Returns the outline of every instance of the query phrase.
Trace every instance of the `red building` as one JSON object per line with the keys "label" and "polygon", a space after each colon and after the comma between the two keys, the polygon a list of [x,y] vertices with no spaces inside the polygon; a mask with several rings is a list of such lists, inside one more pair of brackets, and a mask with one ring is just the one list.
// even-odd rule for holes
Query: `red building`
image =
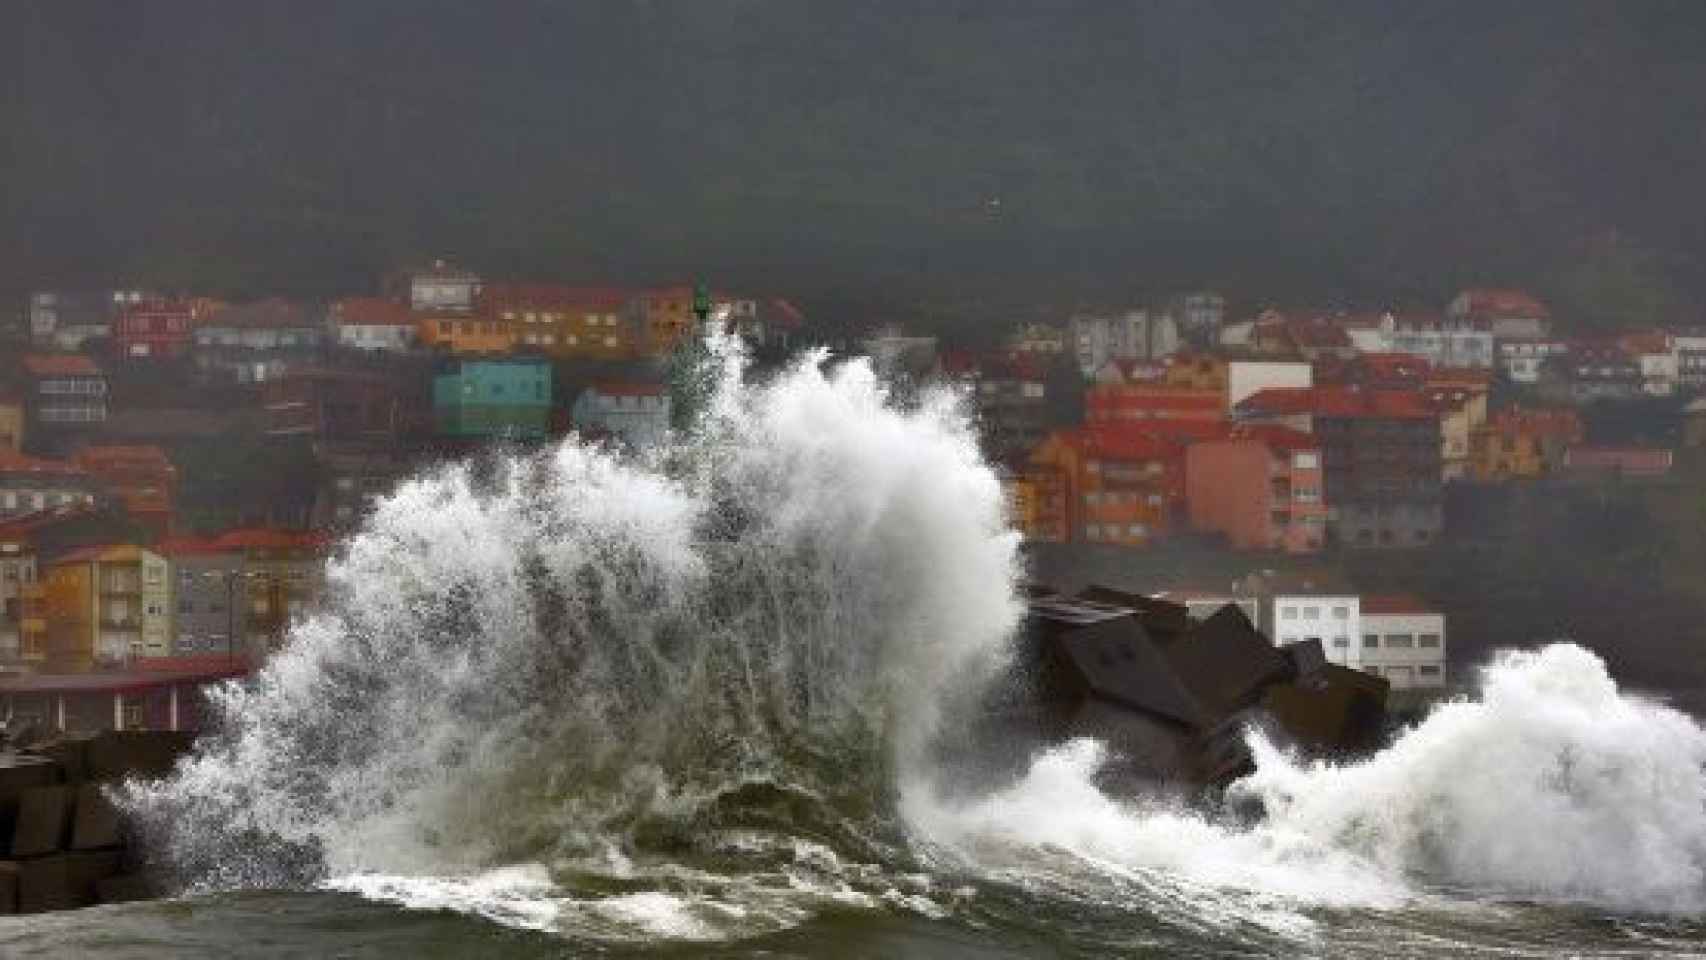
{"label": "red building", "polygon": [[424,429],[430,415],[424,377],[411,378],[406,369],[331,369],[315,367],[290,371],[281,378],[264,383],[262,391],[266,433],[275,436],[307,436],[317,444],[335,448],[369,448],[386,446],[411,429]]}
{"label": "red building", "polygon": [[125,509],[128,515],[158,538],[169,537],[173,527],[178,479],[177,470],[162,449],[151,445],[124,445],[120,446],[86,446],[73,457],[75,463],[101,483]]}
{"label": "red building", "polygon": [[1088,426],[1124,431],[1133,431],[1186,442],[1224,437],[1228,427],[1224,390],[1153,383],[1099,384],[1087,390],[1085,398],[1085,419]]}
{"label": "red building", "polygon": [[154,301],[127,305],[120,312],[112,325],[112,335],[119,356],[132,360],[149,360],[179,357],[188,352],[191,343],[193,314],[190,304],[170,301]]}
{"label": "red building", "polygon": [[1323,548],[1328,510],[1324,500],[1321,455],[1318,442],[1312,436],[1283,427],[1250,427],[1237,430],[1230,438],[1193,444],[1186,452],[1186,495],[1191,526],[1199,531],[1223,533],[1234,549],[1313,553]]}

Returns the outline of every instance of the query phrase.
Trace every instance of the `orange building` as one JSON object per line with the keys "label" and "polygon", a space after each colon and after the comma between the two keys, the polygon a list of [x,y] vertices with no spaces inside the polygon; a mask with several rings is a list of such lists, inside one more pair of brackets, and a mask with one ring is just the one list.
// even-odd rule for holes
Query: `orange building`
{"label": "orange building", "polygon": [[515,344],[515,331],[501,321],[485,318],[475,314],[417,313],[416,337],[424,346],[441,348],[458,355],[485,355],[510,353]]}
{"label": "orange building", "polygon": [[1067,512],[1068,485],[1066,476],[1060,470],[1032,465],[1005,476],[1003,482],[1011,523],[1029,541],[1061,543],[1070,539]]}
{"label": "orange building", "polygon": [[514,347],[560,358],[619,360],[639,355],[642,343],[628,307],[629,295],[621,290],[576,287],[554,284],[503,283],[486,285],[478,297],[478,313],[484,320],[495,321],[512,332]]}
{"label": "orange building", "polygon": [[[642,291],[632,302],[645,354],[656,356],[668,353],[685,337],[696,329],[698,319],[694,313],[695,289],[688,284]],[[710,295],[712,315],[724,317],[731,329],[738,329],[751,323],[758,315],[756,301],[715,292]]]}
{"label": "orange building", "polygon": [[44,612],[47,627],[46,662],[57,669],[86,670],[96,664],[124,664],[136,658],[167,656],[171,651],[171,587],[168,561],[161,555],[132,544],[81,548],[45,564],[42,573]]}
{"label": "orange building", "polygon": [[1193,444],[1186,452],[1187,501],[1191,525],[1198,531],[1224,533],[1233,549],[1313,553],[1323,548],[1328,510],[1324,501],[1320,448],[1313,436],[1283,427],[1241,427],[1231,438]]}
{"label": "orange building", "polygon": [[1032,467],[1056,470],[1065,480],[1065,515],[1070,541],[1140,547],[1164,536],[1170,531],[1176,509],[1183,499],[1183,448],[1174,440],[1128,429],[1091,427],[1058,431],[1050,435],[1032,455]]}
{"label": "orange building", "polygon": [[175,495],[178,481],[177,470],[159,447],[150,445],[86,446],[72,458],[75,463],[105,486],[125,509],[128,515],[158,539],[170,536],[173,524]]}
{"label": "orange building", "polygon": [[1484,425],[1470,435],[1470,472],[1475,481],[1496,482],[1513,479],[1531,479],[1541,476],[1560,463],[1568,448],[1581,442],[1585,433],[1578,413],[1570,408],[1536,409],[1513,407],[1494,414]]}

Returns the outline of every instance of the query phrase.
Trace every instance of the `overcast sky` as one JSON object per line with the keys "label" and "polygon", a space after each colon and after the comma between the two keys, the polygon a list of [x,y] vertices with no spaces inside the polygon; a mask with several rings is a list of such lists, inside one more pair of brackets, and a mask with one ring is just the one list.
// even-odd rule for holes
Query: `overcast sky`
{"label": "overcast sky", "polygon": [[1613,228],[1671,256],[1685,282],[1697,282],[1706,231],[1706,3],[1574,2],[1071,3],[706,0],[600,3],[402,0],[318,3],[18,1],[7,5],[0,100],[5,136],[0,288],[127,277],[328,293],[361,285],[394,259],[446,252],[498,273],[642,281],[701,275],[799,293],[872,285],[906,289],[1036,288],[1039,296],[1202,283],[1365,298],[1440,297],[1464,280],[1540,277],[1587,239]]}

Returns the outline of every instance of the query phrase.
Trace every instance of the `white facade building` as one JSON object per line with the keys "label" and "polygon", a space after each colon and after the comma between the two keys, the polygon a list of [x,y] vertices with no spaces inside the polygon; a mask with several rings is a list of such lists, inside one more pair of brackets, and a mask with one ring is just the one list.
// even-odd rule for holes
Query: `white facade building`
{"label": "white facade building", "polygon": [[1071,320],[1071,346],[1083,377],[1092,378],[1109,360],[1152,360],[1178,353],[1180,346],[1180,339],[1177,325],[1169,314],[1144,310],[1131,310],[1116,316],[1079,315]]}
{"label": "white facade building", "polygon": [[1466,325],[1404,322],[1389,312],[1373,327],[1348,329],[1348,333],[1359,352],[1402,353],[1423,358],[1435,367],[1446,368],[1491,369],[1495,364],[1494,333]]}
{"label": "white facade building", "polygon": [[1328,662],[1356,669],[1362,666],[1361,651],[1356,641],[1361,632],[1360,598],[1356,593],[1292,587],[1274,592],[1266,605],[1270,617],[1267,631],[1274,642],[1281,646],[1297,642],[1318,641]]}
{"label": "white facade building", "polygon": [[667,388],[660,384],[609,383],[590,386],[579,394],[570,412],[575,427],[584,432],[600,432],[616,438],[635,451],[660,445],[667,436],[671,419],[671,404]]}
{"label": "white facade building", "polygon": [[1294,361],[1261,361],[1233,360],[1228,363],[1227,378],[1227,408],[1230,412],[1242,401],[1262,390],[1273,388],[1308,388],[1313,386],[1313,369],[1311,363]]}
{"label": "white facade building", "polygon": [[1360,657],[1360,669],[1386,678],[1394,689],[1426,689],[1444,687],[1446,680],[1446,631],[1444,614],[1415,598],[1404,596],[1371,596],[1364,599],[1356,649]]}
{"label": "white facade building", "polygon": [[1539,382],[1544,364],[1550,358],[1565,355],[1568,351],[1568,346],[1564,341],[1540,338],[1512,338],[1498,341],[1498,366],[1511,382],[1521,384],[1534,384]]}

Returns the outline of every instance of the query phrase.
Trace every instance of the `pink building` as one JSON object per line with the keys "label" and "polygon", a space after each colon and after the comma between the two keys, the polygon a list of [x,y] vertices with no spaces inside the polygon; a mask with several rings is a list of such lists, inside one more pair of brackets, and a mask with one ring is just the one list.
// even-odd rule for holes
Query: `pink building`
{"label": "pink building", "polygon": [[1198,531],[1224,533],[1234,549],[1312,553],[1321,550],[1325,538],[1327,510],[1324,500],[1320,450],[1314,437],[1285,427],[1258,426],[1240,428],[1231,438],[1191,444],[1186,453],[1187,502],[1191,526]]}

